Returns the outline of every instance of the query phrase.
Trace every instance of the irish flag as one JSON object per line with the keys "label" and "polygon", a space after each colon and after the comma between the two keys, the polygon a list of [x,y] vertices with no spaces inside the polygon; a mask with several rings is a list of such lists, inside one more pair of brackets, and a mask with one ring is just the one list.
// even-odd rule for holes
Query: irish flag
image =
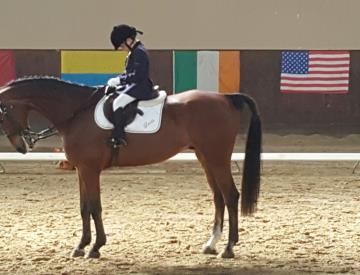
{"label": "irish flag", "polygon": [[196,89],[224,93],[237,93],[240,89],[240,51],[174,51],[173,73],[174,77],[174,90],[176,93],[192,89]]}

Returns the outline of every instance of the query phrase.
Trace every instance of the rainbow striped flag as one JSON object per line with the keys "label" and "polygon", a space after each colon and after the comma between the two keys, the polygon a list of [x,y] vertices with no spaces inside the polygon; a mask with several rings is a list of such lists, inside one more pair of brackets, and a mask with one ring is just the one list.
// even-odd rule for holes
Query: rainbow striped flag
{"label": "rainbow striped flag", "polygon": [[121,51],[61,51],[61,78],[68,81],[91,86],[104,85],[106,84],[108,79],[124,72],[125,68],[126,53]]}
{"label": "rainbow striped flag", "polygon": [[196,89],[224,93],[237,93],[240,89],[240,51],[174,51],[174,61],[173,66],[174,78],[173,82],[174,90],[176,93],[192,89]]}

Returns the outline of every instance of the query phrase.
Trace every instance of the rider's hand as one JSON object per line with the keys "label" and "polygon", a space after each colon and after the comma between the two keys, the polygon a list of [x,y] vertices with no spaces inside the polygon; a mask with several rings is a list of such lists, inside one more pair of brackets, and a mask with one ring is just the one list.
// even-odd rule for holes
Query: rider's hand
{"label": "rider's hand", "polygon": [[115,77],[110,79],[109,79],[107,83],[108,86],[115,87],[120,85],[120,77]]}
{"label": "rider's hand", "polygon": [[117,87],[115,86],[107,86],[105,90],[106,97],[107,96],[108,96],[116,92]]}
{"label": "rider's hand", "polygon": [[122,85],[126,85],[126,75],[125,74],[121,74],[120,76],[119,74],[120,84]]}

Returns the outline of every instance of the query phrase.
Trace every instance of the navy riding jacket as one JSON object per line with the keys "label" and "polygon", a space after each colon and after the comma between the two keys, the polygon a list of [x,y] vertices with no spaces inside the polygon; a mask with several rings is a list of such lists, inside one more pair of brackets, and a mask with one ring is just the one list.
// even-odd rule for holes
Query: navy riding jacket
{"label": "navy riding jacket", "polygon": [[152,97],[153,84],[149,76],[149,58],[148,53],[143,44],[139,41],[135,43],[135,44],[130,52],[127,57],[126,62],[126,72],[121,75],[121,84],[135,84],[131,89],[126,92],[129,95],[140,100],[144,100],[151,99]]}

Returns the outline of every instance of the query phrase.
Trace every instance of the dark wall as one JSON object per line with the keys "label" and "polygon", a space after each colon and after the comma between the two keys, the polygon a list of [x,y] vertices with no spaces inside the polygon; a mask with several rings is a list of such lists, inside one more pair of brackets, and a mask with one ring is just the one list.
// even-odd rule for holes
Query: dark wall
{"label": "dark wall", "polygon": [[168,94],[173,94],[173,70],[172,72],[173,64],[173,55],[172,51],[151,50],[149,51],[150,61],[150,76],[153,81],[154,85],[159,85],[161,89],[166,90]]}
{"label": "dark wall", "polygon": [[[281,51],[271,50],[242,50],[240,54],[241,88],[256,100],[263,119],[264,129],[269,132],[300,133],[329,133],[342,134],[359,132],[360,110],[360,51],[351,51],[350,78],[350,84],[349,93],[344,95],[294,94],[280,94],[280,79]],[[15,50],[15,56],[17,77],[36,75],[45,75],[60,76],[60,52],[56,50]],[[171,95],[173,88],[173,52],[169,50],[150,50],[151,76],[155,84],[158,84]],[[46,125],[47,121],[34,114],[30,120],[38,128]]]}
{"label": "dark wall", "polygon": [[26,76],[45,75],[60,77],[61,64],[60,51],[52,50],[14,50],[14,55],[16,67],[16,75],[18,78]]}

